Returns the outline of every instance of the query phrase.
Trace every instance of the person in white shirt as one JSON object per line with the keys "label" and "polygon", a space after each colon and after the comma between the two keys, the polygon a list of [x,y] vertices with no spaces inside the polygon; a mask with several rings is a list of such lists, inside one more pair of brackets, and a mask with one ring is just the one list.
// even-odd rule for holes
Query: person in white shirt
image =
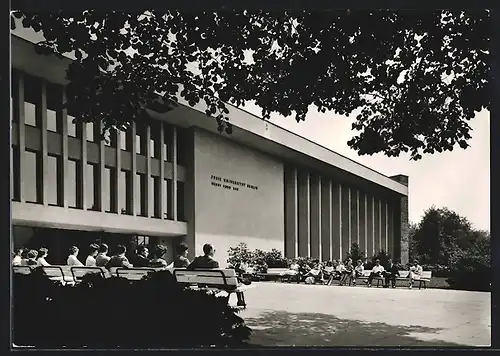
{"label": "person in white shirt", "polygon": [[423,272],[423,268],[419,265],[418,260],[414,260],[413,262],[413,266],[410,267],[410,271],[408,275],[409,283],[409,289],[412,289],[413,284],[415,280],[417,280],[421,278]]}
{"label": "person in white shirt", "polygon": [[48,255],[48,249],[43,247],[38,250],[38,253],[37,266],[50,266],[50,265],[46,260],[46,259]]}
{"label": "person in white shirt", "polygon": [[355,287],[356,283],[356,278],[362,277],[363,276],[364,268],[363,261],[359,259],[358,261],[357,259],[357,264],[355,268],[354,269],[354,277],[352,282]]}
{"label": "person in white shirt", "polygon": [[384,267],[380,264],[380,260],[378,258],[375,262],[375,264],[372,268],[372,273],[371,271],[369,278],[368,276],[367,286],[371,288],[372,280],[377,277],[382,277],[383,279],[383,272],[385,271]]}
{"label": "person in white shirt", "polygon": [[85,264],[86,267],[96,267],[96,257],[98,253],[99,247],[97,244],[91,244],[89,247],[89,253],[86,259]]}
{"label": "person in white shirt", "polygon": [[83,264],[77,258],[79,251],[78,247],[74,246],[72,246],[70,250],[70,253],[67,259],[67,265],[70,266],[83,266]]}
{"label": "person in white shirt", "polygon": [[20,249],[17,249],[13,258],[12,263],[13,266],[20,266],[22,261],[23,248],[18,248]]}

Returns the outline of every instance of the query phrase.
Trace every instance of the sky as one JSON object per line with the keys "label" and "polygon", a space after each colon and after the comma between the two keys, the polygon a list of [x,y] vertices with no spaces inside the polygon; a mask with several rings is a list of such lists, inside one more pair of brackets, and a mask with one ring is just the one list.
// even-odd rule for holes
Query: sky
{"label": "sky", "polygon": [[[490,230],[490,111],[482,110],[468,123],[473,130],[471,134],[470,147],[464,150],[457,146],[452,152],[436,153],[432,155],[426,154],[418,161],[411,161],[408,155],[402,155],[398,157],[387,157],[382,154],[378,154],[370,156],[360,156],[353,150],[348,147],[347,142],[357,133],[350,129],[355,117],[347,117],[330,113],[319,113],[315,111],[309,111],[305,121],[297,123],[293,117],[284,117],[277,115],[271,115],[271,122],[336,152],[357,162],[388,176],[403,174],[409,176],[409,221],[418,223],[426,210],[432,206],[449,208],[470,221],[475,229]],[[261,117],[261,109],[252,103],[244,105],[243,109]]]}

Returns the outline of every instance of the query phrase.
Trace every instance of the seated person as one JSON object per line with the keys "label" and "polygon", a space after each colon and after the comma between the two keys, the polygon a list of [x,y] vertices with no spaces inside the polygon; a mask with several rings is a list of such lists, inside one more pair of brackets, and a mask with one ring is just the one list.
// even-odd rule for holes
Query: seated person
{"label": "seated person", "polygon": [[17,249],[14,256],[12,260],[12,265],[15,266],[20,266],[22,261],[23,251],[25,250],[22,248],[18,248],[20,249]]}
{"label": "seated person", "polygon": [[37,261],[38,253],[36,250],[29,250],[27,254],[26,265],[32,267],[36,267],[38,263]]}
{"label": "seated person", "polygon": [[82,262],[80,262],[78,258],[79,248],[76,246],[72,246],[70,249],[70,253],[67,259],[67,265],[70,266],[84,266]]}
{"label": "seated person", "polygon": [[116,248],[116,254],[112,256],[108,262],[107,261],[106,267],[108,270],[114,267],[125,268],[129,268],[133,267],[133,266],[125,255],[127,250],[125,246],[119,244]]}
{"label": "seated person", "polygon": [[90,267],[96,267],[96,257],[98,254],[99,246],[96,244],[91,244],[89,248],[89,254],[86,259],[85,264],[85,266]]}
{"label": "seated person", "polygon": [[150,261],[150,267],[155,268],[167,268],[167,263],[164,257],[167,251],[166,247],[162,245],[158,245],[153,251],[152,255],[152,259]]}
{"label": "seated person", "polygon": [[183,243],[180,243],[176,248],[176,256],[174,260],[173,267],[176,268],[186,268],[189,266],[190,262],[188,258],[187,259],[188,252],[188,248],[187,244]]}
{"label": "seated person", "polygon": [[108,250],[109,249],[107,244],[103,243],[102,242],[99,246],[98,255],[97,253],[96,260],[96,266],[101,267],[107,266],[106,265],[110,259],[110,258],[111,257],[107,256]]}
{"label": "seated person", "polygon": [[373,267],[369,277],[368,276],[367,286],[370,287],[371,287],[373,279],[379,277],[383,278],[383,272],[385,271],[384,267],[380,264],[380,260],[378,258],[375,262],[375,264]]}
{"label": "seated person", "polygon": [[362,260],[358,259],[360,260],[357,260],[357,264],[354,269],[354,273],[353,284],[355,287],[356,283],[356,278],[362,277],[364,273],[364,266]]}
{"label": "seated person", "polygon": [[313,267],[314,268],[310,269],[306,275],[306,279],[308,277],[313,277],[315,282],[319,281],[323,281],[323,274],[322,269],[320,263],[316,262]]}
{"label": "seated person", "polygon": [[414,264],[410,267],[410,271],[408,275],[409,283],[409,289],[412,289],[413,284],[415,280],[417,280],[421,278],[423,272],[423,268],[419,265],[418,260],[414,260],[413,263]]}
{"label": "seated person", "polygon": [[40,266],[50,266],[50,265],[46,260],[47,255],[48,257],[48,249],[43,247],[39,249],[38,254],[37,265]]}
{"label": "seated person", "polygon": [[344,285],[347,283],[353,282],[352,281],[354,273],[354,268],[351,257],[350,259],[349,257],[345,263],[341,278],[339,285]]}
{"label": "seated person", "polygon": [[334,279],[339,279],[339,281],[342,277],[342,272],[344,269],[344,265],[340,262],[337,260],[333,260],[333,264],[332,262],[333,268],[333,272],[330,277],[330,278],[327,283],[327,285],[331,285],[332,284]]}
{"label": "seated person", "polygon": [[196,257],[188,266],[187,269],[193,270],[196,269],[206,269],[219,268],[219,263],[213,257],[215,253],[214,247],[210,244],[204,244],[203,249],[204,255]]}
{"label": "seated person", "polygon": [[134,261],[134,266],[137,267],[150,267],[151,265],[149,258],[148,260],[149,252],[149,251],[147,247],[143,245],[141,245],[137,247],[136,252],[136,257]]}
{"label": "seated person", "polygon": [[327,280],[331,279],[330,278],[333,274],[335,270],[335,269],[333,266],[333,265],[332,261],[327,261],[324,268],[323,269],[323,274],[325,279]]}
{"label": "seated person", "polygon": [[399,275],[399,271],[397,266],[393,263],[392,259],[389,258],[387,263],[386,270],[384,273],[385,283],[384,287],[388,289],[389,285],[390,283],[393,289],[396,287],[396,279]]}

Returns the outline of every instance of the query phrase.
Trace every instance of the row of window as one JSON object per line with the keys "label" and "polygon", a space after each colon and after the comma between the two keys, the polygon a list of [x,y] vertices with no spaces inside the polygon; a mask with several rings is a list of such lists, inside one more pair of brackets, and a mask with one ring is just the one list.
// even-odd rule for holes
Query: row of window
{"label": "row of window", "polygon": [[[137,124],[135,138],[136,154],[145,155],[149,144],[151,158],[159,158],[162,150],[166,160],[172,163],[173,157],[173,130],[172,126],[165,123],[163,125],[164,142],[160,143],[161,132],[160,123],[153,121],[150,125],[150,141],[146,143],[146,126]],[[27,125],[41,128],[41,117],[40,109],[42,100],[41,79],[23,73],[24,103],[24,120]],[[46,89],[46,105],[47,131],[62,133],[62,116],[57,114],[61,110],[63,86],[47,82]],[[73,123],[78,114],[68,111],[67,118],[67,127],[68,135],[77,138],[82,138],[82,127],[86,124],[86,139],[90,142],[99,142],[101,134],[100,128],[94,123]],[[104,139],[105,144],[112,147],[120,146],[122,150],[132,151],[131,128],[126,132],[121,132],[114,133],[106,132]],[[182,129],[177,129],[177,161],[179,165],[185,165],[186,137]],[[13,70],[12,83],[13,100],[11,99],[13,108],[19,104],[19,74],[18,70]],[[20,119],[14,114],[12,120],[17,123]]]}
{"label": "row of window", "polygon": [[[148,183],[150,189],[147,201],[149,205],[152,218],[161,218],[161,213],[160,196],[164,197],[161,201],[163,205],[164,218],[173,220],[172,197],[172,179],[166,179],[161,183],[159,177],[150,176],[148,181],[146,174],[137,173],[133,178],[130,171],[121,170],[116,177],[116,168],[105,167],[104,176],[104,187],[100,188],[99,166],[87,162],[86,175],[83,184],[85,184],[85,200],[81,196],[81,161],[68,160],[68,173],[64,183],[66,184],[64,197],[60,188],[63,182],[62,171],[62,160],[60,156],[48,155],[47,180],[48,181],[46,202],[53,206],[62,206],[65,197],[68,202],[68,206],[72,208],[83,208],[82,204],[84,200],[86,210],[97,210],[99,193],[102,190],[104,204],[103,211],[110,213],[117,213],[118,208],[122,214],[132,214],[131,184],[135,184],[134,202],[136,215],[147,217],[146,195]],[[19,150],[14,146],[13,169],[14,177],[14,200],[19,202],[21,184],[26,202],[41,204],[43,199],[42,162],[40,152],[26,150],[24,160],[24,176],[20,180]],[[177,181],[177,217],[179,221],[185,221],[184,206],[184,182]],[[114,206],[116,192],[121,196],[119,207]]]}

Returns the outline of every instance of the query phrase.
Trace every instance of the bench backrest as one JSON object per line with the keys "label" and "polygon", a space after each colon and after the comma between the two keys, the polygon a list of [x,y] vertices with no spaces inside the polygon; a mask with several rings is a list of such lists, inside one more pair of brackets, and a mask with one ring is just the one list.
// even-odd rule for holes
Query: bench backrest
{"label": "bench backrest", "polygon": [[158,270],[154,268],[135,267],[131,268],[116,267],[112,267],[110,270],[110,274],[114,276],[125,278],[131,280],[140,280],[149,274],[154,272]]}
{"label": "bench backrest", "polygon": [[103,267],[98,267],[76,266],[72,266],[70,269],[72,275],[75,280],[81,280],[85,275],[90,274],[97,274],[101,275],[102,278],[105,278],[110,277],[110,273]]}
{"label": "bench backrest", "polygon": [[30,274],[32,269],[28,266],[13,266],[13,272],[15,273],[27,275]]}
{"label": "bench backrest", "polygon": [[42,268],[45,273],[49,278],[52,277],[64,277],[65,275],[62,266],[59,266],[54,265],[50,266],[42,266]]}
{"label": "bench backrest", "polygon": [[432,271],[423,271],[422,274],[422,278],[427,279],[431,279],[432,275]]}
{"label": "bench backrest", "polygon": [[205,269],[203,270],[199,269],[195,270],[177,269],[173,269],[172,272],[178,283],[202,285],[210,287],[237,288],[238,282],[234,269]]}
{"label": "bench backrest", "polygon": [[267,270],[267,274],[280,274],[289,270],[288,268],[268,268]]}

